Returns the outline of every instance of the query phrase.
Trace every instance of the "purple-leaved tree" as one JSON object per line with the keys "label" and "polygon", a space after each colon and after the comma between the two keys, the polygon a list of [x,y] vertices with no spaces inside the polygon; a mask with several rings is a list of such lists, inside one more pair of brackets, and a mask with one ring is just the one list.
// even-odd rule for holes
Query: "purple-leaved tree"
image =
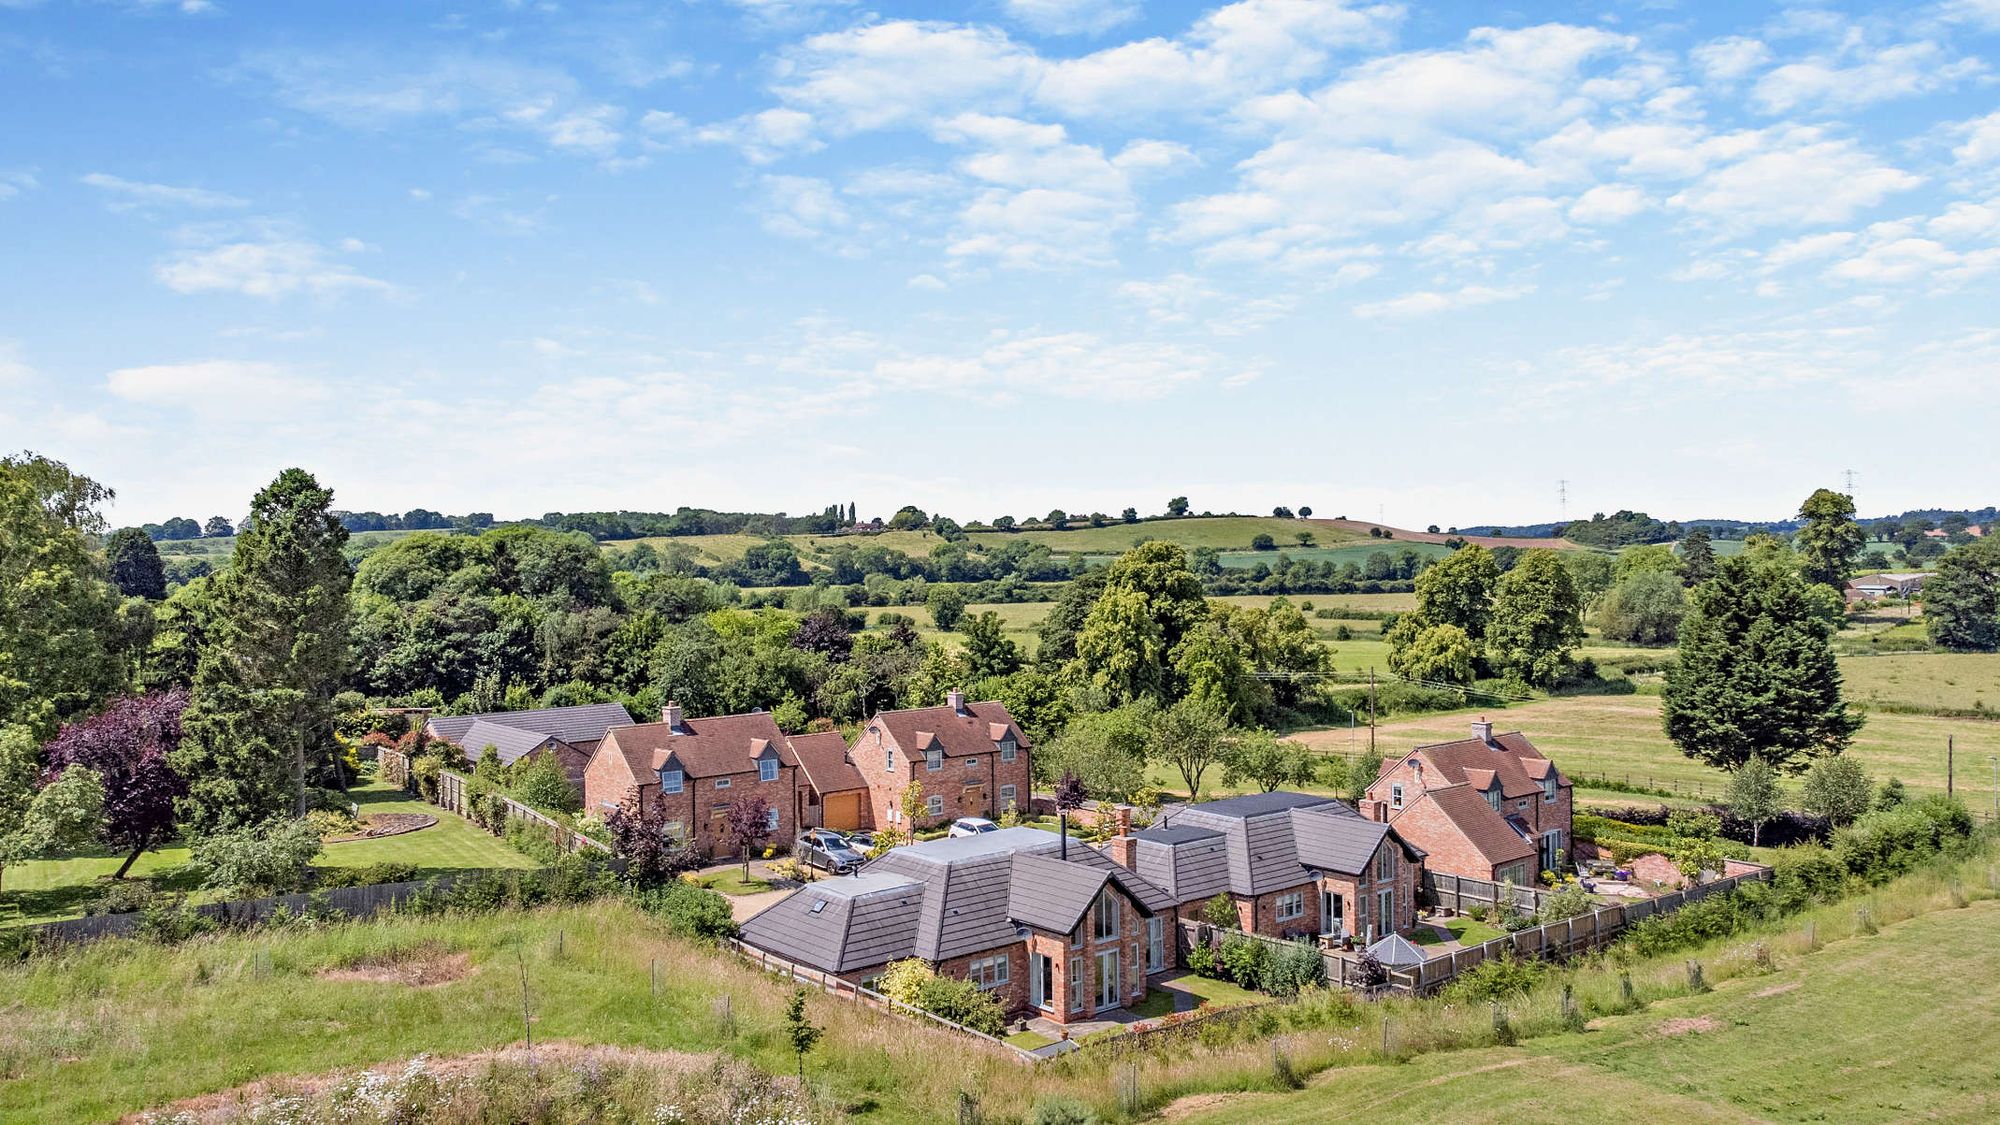
{"label": "purple-leaved tree", "polygon": [[175,800],[187,793],[187,784],[168,762],[168,755],[181,740],[181,715],[189,700],[185,689],[177,689],[120,698],[99,714],[63,726],[46,748],[51,780],[73,764],[86,767],[102,776],[104,789],[104,839],[130,851],[113,878],[123,878],[140,854],[172,837],[175,830]]}

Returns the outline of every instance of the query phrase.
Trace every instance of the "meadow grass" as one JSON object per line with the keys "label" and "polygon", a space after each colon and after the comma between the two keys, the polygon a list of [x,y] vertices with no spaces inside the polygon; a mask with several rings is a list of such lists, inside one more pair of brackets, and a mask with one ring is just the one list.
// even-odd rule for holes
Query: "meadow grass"
{"label": "meadow grass", "polygon": [[1914,707],[1953,710],[1993,710],[2000,720],[2000,653],[1903,653],[1874,656],[1849,656],[1840,661],[1847,697],[1857,700]]}
{"label": "meadow grass", "polygon": [[[365,813],[418,813],[436,816],[438,824],[412,833],[327,845],[315,863],[322,867],[362,867],[391,862],[415,864],[420,878],[479,869],[528,869],[538,864],[503,841],[455,814],[419,800],[385,783],[373,781],[353,788],[352,795]],[[123,861],[124,855],[97,850],[83,855],[32,861],[5,869],[5,890],[0,892],[0,926],[27,924],[78,916]],[[176,843],[141,854],[129,875],[157,879],[163,889],[192,891],[197,902],[225,897],[218,891],[197,889],[198,881],[186,867],[191,857],[187,847]]]}
{"label": "meadow grass", "polygon": [[1220,516],[1148,521],[1134,524],[1114,523],[1100,528],[1076,527],[1060,531],[1042,530],[1011,532],[980,531],[967,533],[970,541],[993,546],[1017,538],[1047,545],[1056,554],[1119,554],[1134,547],[1135,541],[1152,540],[1172,542],[1189,549],[1197,547],[1249,551],[1255,536],[1268,533],[1279,546],[1295,545],[1297,532],[1311,532],[1318,543],[1326,546],[1354,540],[1385,545],[1397,544],[1397,540],[1376,540],[1321,520],[1246,516],[1230,517]]}

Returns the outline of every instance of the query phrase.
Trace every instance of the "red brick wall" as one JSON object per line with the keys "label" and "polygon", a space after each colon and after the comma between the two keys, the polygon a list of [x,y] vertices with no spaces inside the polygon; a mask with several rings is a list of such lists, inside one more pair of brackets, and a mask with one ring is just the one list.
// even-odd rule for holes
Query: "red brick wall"
{"label": "red brick wall", "polygon": [[[1080,924],[1081,946],[1071,946],[1072,936],[1034,930],[1020,947],[1022,981],[1018,999],[1019,1011],[1025,1013],[1031,993],[1026,974],[1031,971],[1027,953],[1033,951],[1055,959],[1052,976],[1054,1007],[1037,1013],[1060,1023],[1090,1019],[1097,1013],[1097,957],[1102,953],[1116,948],[1119,958],[1121,1008],[1141,1001],[1147,993],[1147,920],[1129,900],[1118,894],[1120,913],[1118,934],[1101,942],[1095,938],[1092,917],[1088,912]],[[1171,968],[1175,936],[1170,928],[1163,936],[1167,946],[1167,962]],[[1071,1011],[1070,1000],[1072,987],[1081,987],[1082,1009]],[[965,975],[961,968],[955,975]]]}
{"label": "red brick wall", "polygon": [[1482,879],[1492,879],[1492,867],[1485,857],[1431,801],[1420,800],[1394,816],[1391,822],[1397,833],[1427,854],[1424,864],[1430,871]]}
{"label": "red brick wall", "polygon": [[634,778],[622,756],[613,749],[603,753],[593,754],[584,772],[583,783],[585,811],[601,816],[611,808],[616,808],[630,796],[639,780]]}
{"label": "red brick wall", "polygon": [[1003,1011],[1011,1015],[1026,1012],[1029,1002],[1028,943],[1018,941],[1008,945],[942,962],[935,967],[939,975],[964,979],[969,977],[969,968],[972,962],[1004,955],[1008,960],[1008,982],[992,990]]}
{"label": "red brick wall", "polygon": [[[849,752],[869,788],[869,804],[877,827],[908,826],[891,818],[891,811],[900,809],[902,793],[914,776],[923,787],[923,799],[915,810],[908,810],[916,828],[932,828],[963,816],[979,816],[997,819],[1006,812],[999,788],[1009,784],[1016,786],[1015,802],[1025,814],[1031,791],[1029,750],[1021,748],[1013,762],[1001,762],[997,748],[990,753],[965,757],[945,757],[938,771],[929,770],[923,754],[909,754],[879,723],[869,723]],[[932,795],[943,797],[943,813],[933,816],[925,810]],[[894,769],[883,768],[886,749],[894,749]]]}

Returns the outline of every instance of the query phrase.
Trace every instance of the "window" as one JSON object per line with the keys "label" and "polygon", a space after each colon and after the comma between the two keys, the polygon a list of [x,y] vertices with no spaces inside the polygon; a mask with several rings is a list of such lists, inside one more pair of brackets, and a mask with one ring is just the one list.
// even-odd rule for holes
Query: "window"
{"label": "window", "polygon": [[683,822],[677,821],[668,821],[663,826],[667,835],[672,838],[678,840],[685,839],[685,830]]}
{"label": "window", "polygon": [[1118,935],[1119,912],[1117,897],[1107,889],[1100,894],[1095,903],[1093,911],[1093,936],[1095,940],[1102,941],[1115,939]]}
{"label": "window", "polygon": [[1502,794],[1497,784],[1483,794],[1490,807],[1499,812],[1503,802]]}
{"label": "window", "polygon": [[1007,807],[1015,803],[1017,791],[1015,784],[1000,785],[999,796],[1003,810]]}
{"label": "window", "polygon": [[1275,919],[1281,922],[1295,920],[1303,917],[1305,910],[1305,896],[1303,892],[1289,892],[1277,896]]}
{"label": "window", "polygon": [[1016,760],[1018,748],[1014,739],[1008,737],[1002,739],[999,744],[1000,758],[1003,762],[1011,762]]}
{"label": "window", "polygon": [[895,768],[895,752],[893,747],[884,747],[884,753],[885,771],[893,772]]}
{"label": "window", "polygon": [[1165,919],[1155,916],[1147,919],[1147,955],[1146,966],[1149,973],[1162,971],[1165,967]]}
{"label": "window", "polygon": [[1070,991],[1070,1010],[1074,1012],[1083,1010],[1085,999],[1083,973],[1084,962],[1080,959],[1071,959],[1069,966],[1068,982]]}
{"label": "window", "polygon": [[731,778],[724,777],[716,780],[713,787],[718,790],[726,789],[731,786]]}
{"label": "window", "polygon": [[766,822],[766,830],[775,832],[779,828],[780,820],[779,810],[774,807],[767,807]]}
{"label": "window", "polygon": [[977,770],[980,766],[980,760],[978,756],[968,756],[965,760],[966,767],[970,770]]}
{"label": "window", "polygon": [[1558,777],[1553,772],[1542,780],[1542,793],[1544,802],[1553,802],[1557,799]]}
{"label": "window", "polygon": [[974,961],[968,965],[967,978],[982,990],[993,990],[1009,982],[1009,958],[1003,955]]}
{"label": "window", "polygon": [[1378,857],[1376,867],[1376,879],[1381,880],[1390,880],[1396,875],[1396,858],[1394,845],[1386,842]]}
{"label": "window", "polygon": [[1402,783],[1394,783],[1391,789],[1391,807],[1397,809],[1402,809],[1404,802],[1404,789]]}
{"label": "window", "polygon": [[926,810],[928,815],[934,816],[941,815],[944,811],[944,800],[942,795],[930,795],[926,801]]}
{"label": "window", "polygon": [[676,768],[669,768],[660,770],[661,790],[663,794],[678,794],[684,792],[684,771]]}
{"label": "window", "polygon": [[937,771],[943,768],[943,752],[938,750],[933,750],[926,753],[926,769],[932,771]]}
{"label": "window", "polygon": [[779,762],[774,758],[769,758],[758,761],[760,782],[771,782],[778,780]]}

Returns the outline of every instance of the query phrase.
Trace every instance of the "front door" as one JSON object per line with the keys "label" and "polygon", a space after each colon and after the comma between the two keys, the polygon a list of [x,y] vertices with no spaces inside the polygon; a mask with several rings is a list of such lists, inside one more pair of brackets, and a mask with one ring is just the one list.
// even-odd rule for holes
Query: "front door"
{"label": "front door", "polygon": [[961,796],[961,810],[968,815],[989,815],[991,810],[987,807],[984,785],[968,785],[963,788]]}
{"label": "front door", "polygon": [[1097,958],[1097,1008],[1101,1010],[1120,1006],[1122,1000],[1119,971],[1119,950],[1111,949],[1098,953]]}

